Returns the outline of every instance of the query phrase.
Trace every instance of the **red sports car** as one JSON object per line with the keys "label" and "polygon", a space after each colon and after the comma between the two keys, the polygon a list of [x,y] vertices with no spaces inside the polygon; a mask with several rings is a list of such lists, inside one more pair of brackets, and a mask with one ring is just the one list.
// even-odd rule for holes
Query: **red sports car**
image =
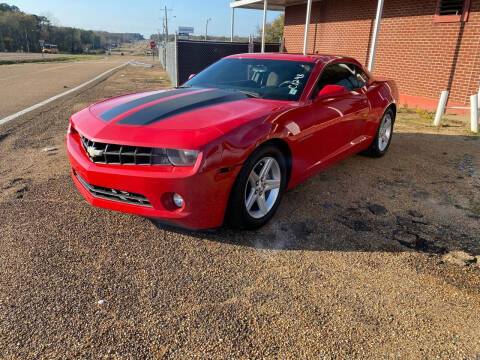
{"label": "red sports car", "polygon": [[265,224],[274,214],[280,203],[283,193],[306,179],[352,154],[363,152],[375,157],[383,156],[391,141],[399,93],[394,82],[373,76],[355,59],[340,56],[273,54],[239,54],[222,59],[188,80],[185,84],[175,89],[123,95],[97,103],[73,115],[71,119],[66,142],[72,169],[72,178],[83,196],[93,205],[114,210],[137,214],[191,229],[203,229],[221,226],[225,222],[236,228],[256,228]]}

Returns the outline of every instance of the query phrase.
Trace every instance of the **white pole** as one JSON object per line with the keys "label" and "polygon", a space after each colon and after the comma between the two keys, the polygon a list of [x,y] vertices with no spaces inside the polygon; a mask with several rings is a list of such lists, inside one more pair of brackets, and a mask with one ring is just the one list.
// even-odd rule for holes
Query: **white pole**
{"label": "white pole", "polygon": [[374,28],[374,32],[372,36],[371,48],[370,52],[368,68],[369,71],[373,71],[374,61],[376,50],[380,25],[383,9],[384,0],[378,0],[377,10]]}
{"label": "white pole", "polygon": [[266,0],[264,0],[264,9],[263,18],[262,37],[261,52],[264,53],[265,51],[265,37],[266,23],[267,11],[268,1]]}
{"label": "white pole", "polygon": [[231,15],[231,42],[233,42],[234,34],[234,22],[235,12],[235,8],[232,8]]}
{"label": "white pole", "polygon": [[448,98],[449,90],[445,90],[441,92],[441,94],[440,99],[437,108],[435,116],[434,124],[435,126],[439,126],[441,121],[441,119],[444,113]]}
{"label": "white pole", "polygon": [[476,94],[470,96],[470,102],[471,110],[470,108],[471,114],[471,131],[477,133],[478,133],[479,129],[479,101],[478,94]]}
{"label": "white pole", "polygon": [[311,18],[311,14],[312,0],[308,0],[307,6],[306,19],[305,26],[304,39],[303,50],[303,54],[306,55],[308,50],[308,43],[309,27]]}

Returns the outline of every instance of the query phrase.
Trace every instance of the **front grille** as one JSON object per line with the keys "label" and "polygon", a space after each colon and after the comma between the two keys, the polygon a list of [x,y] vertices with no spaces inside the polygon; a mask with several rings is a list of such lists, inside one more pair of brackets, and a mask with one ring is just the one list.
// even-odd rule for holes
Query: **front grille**
{"label": "front grille", "polygon": [[77,178],[89,193],[95,197],[115,201],[148,207],[152,207],[149,201],[142,195],[119,190],[92,185],[86,182],[79,174],[75,172]]}
{"label": "front grille", "polygon": [[85,152],[92,162],[103,164],[130,165],[169,165],[171,164],[166,153],[166,149],[160,148],[141,147],[95,142],[88,139],[82,135],[80,135],[81,141]]}

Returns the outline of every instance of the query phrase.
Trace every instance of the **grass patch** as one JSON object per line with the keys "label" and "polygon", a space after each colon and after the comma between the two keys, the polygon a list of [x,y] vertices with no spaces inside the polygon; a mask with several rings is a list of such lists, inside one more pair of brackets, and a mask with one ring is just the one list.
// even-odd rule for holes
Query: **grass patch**
{"label": "grass patch", "polygon": [[70,61],[91,60],[96,60],[101,59],[105,56],[97,55],[68,55],[70,56],[65,56],[49,58],[34,58],[28,59],[6,60],[0,60],[0,65],[22,64],[25,63],[37,63],[60,62]]}
{"label": "grass patch", "polygon": [[470,209],[471,213],[475,214],[480,216],[480,201],[472,201],[470,205]]}

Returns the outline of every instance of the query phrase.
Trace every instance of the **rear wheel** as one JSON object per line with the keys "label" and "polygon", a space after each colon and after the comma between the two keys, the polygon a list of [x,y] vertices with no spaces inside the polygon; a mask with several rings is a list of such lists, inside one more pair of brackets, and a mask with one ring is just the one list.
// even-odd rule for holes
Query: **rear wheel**
{"label": "rear wheel", "polygon": [[365,152],[366,155],[374,157],[380,157],[384,155],[388,149],[390,145],[393,133],[394,117],[394,112],[389,107],[385,112],[381,120],[377,130],[375,138],[370,146]]}
{"label": "rear wheel", "polygon": [[277,148],[271,145],[267,145],[259,148],[249,157],[243,166],[236,180],[231,193],[227,218],[227,222],[231,227],[238,228],[254,229],[262,226],[268,222],[277,210],[284,192],[286,185],[286,163],[283,153]]}

